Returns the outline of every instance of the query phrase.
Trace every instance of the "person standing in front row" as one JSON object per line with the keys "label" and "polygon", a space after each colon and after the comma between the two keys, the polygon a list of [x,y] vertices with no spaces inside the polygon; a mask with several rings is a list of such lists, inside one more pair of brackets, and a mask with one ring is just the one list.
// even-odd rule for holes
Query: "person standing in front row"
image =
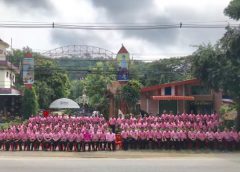
{"label": "person standing in front row", "polygon": [[123,139],[123,148],[124,150],[128,150],[128,135],[129,135],[127,130],[125,127],[124,131],[121,132],[121,135]]}
{"label": "person standing in front row", "polygon": [[112,130],[109,130],[111,131],[106,134],[106,139],[109,151],[110,150],[111,151],[115,151],[115,146],[116,148],[115,143],[116,138],[115,133],[112,132]]}

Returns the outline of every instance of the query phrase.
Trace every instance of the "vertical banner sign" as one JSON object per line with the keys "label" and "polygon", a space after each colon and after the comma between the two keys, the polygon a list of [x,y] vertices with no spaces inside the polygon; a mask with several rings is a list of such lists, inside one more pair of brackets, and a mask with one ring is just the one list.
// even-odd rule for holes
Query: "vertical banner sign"
{"label": "vertical banner sign", "polygon": [[25,58],[23,60],[23,70],[22,75],[23,73],[23,79],[24,85],[32,85],[34,82],[34,58],[33,60],[32,55],[31,53],[27,53],[26,55],[25,53]]}
{"label": "vertical banner sign", "polygon": [[117,62],[118,66],[117,79],[119,81],[128,81],[129,77],[129,71],[128,71],[130,59],[129,57],[129,53],[118,53],[117,56]]}

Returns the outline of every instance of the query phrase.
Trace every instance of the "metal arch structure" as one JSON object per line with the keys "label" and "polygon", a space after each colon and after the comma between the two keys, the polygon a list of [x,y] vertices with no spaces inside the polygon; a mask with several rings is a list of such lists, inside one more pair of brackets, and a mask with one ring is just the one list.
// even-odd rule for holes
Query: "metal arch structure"
{"label": "metal arch structure", "polygon": [[66,58],[77,57],[83,59],[92,59],[90,58],[100,59],[104,60],[104,59],[108,60],[109,59],[113,59],[115,54],[112,52],[108,50],[101,48],[93,46],[85,45],[66,45],[68,46],[64,46],[53,49],[42,53],[42,55],[52,58]]}

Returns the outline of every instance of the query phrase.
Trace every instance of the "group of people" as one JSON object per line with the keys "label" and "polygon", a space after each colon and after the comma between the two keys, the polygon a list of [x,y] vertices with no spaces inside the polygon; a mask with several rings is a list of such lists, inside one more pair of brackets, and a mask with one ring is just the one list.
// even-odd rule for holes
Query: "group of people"
{"label": "group of people", "polygon": [[[18,125],[14,125],[7,129],[0,131],[0,150],[13,151],[32,150],[57,151],[81,151],[116,150],[116,143],[121,142],[123,150],[134,149],[174,149],[178,150],[183,149],[208,149],[231,150],[236,150],[240,149],[240,132],[235,131],[234,129],[228,130],[229,129],[220,130],[222,124],[221,123],[217,114],[195,114],[186,114],[184,113],[179,115],[167,114],[163,114],[159,116],[155,116],[151,115],[147,117],[137,116],[139,117],[130,116],[129,118],[119,117],[111,117],[108,121],[102,116],[95,115],[91,117],[63,115],[52,115],[45,117],[39,115],[31,117],[29,119],[26,123]],[[116,140],[116,135],[118,136]]]}
{"label": "group of people", "polygon": [[108,124],[103,117],[73,117],[66,115],[60,116],[56,115],[47,117],[38,116],[31,117],[25,124],[18,125],[14,125],[7,129],[0,131],[0,150],[13,151],[19,150],[20,151],[24,150],[28,151],[32,150],[57,151],[55,150],[64,151],[86,151],[109,150],[115,150],[115,133],[108,129]]}
{"label": "group of people", "polygon": [[121,130],[121,134],[123,141],[123,149],[128,150],[129,148],[134,149],[177,149],[175,150],[184,149],[199,149],[203,148],[208,149],[231,150],[240,150],[240,133],[233,129],[229,130],[228,129],[220,130],[221,123],[217,114],[206,115],[198,114],[197,115],[191,114],[186,114],[184,113],[180,115],[167,114],[163,114],[160,116],[152,116],[141,118],[130,117],[129,119],[110,118],[109,122],[114,131],[116,128]]}

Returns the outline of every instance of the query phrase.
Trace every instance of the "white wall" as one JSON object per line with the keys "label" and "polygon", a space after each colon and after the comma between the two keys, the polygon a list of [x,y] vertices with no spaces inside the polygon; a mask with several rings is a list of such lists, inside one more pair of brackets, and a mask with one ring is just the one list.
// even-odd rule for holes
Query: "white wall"
{"label": "white wall", "polygon": [[5,57],[6,51],[6,46],[1,44],[0,42],[0,60],[4,60],[5,62],[6,59],[6,55]]}
{"label": "white wall", "polygon": [[[6,69],[0,69],[0,88],[11,88],[11,85],[14,86],[15,81],[15,75],[12,71],[12,74],[11,71]],[[14,77],[14,79],[11,80],[10,75],[10,73],[13,79]],[[8,78],[7,75],[7,71],[8,73]]]}

